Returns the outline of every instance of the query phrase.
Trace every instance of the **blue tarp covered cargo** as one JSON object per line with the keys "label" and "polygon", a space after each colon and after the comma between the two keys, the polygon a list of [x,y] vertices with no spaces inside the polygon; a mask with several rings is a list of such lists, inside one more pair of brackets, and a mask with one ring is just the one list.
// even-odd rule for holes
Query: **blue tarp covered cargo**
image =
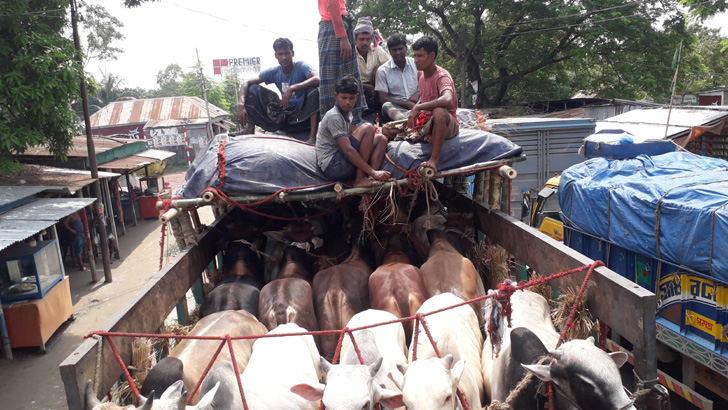
{"label": "blue tarp covered cargo", "polygon": [[629,160],[616,160],[596,158],[571,167],[562,173],[559,191],[559,199],[565,223],[570,226],[639,253],[685,266],[728,283],[728,254],[725,250],[728,243],[728,162],[719,159],[702,157],[682,151],[654,156],[641,155]]}
{"label": "blue tarp covered cargo", "polygon": [[[208,186],[219,188],[218,158],[221,153],[225,159],[225,175],[223,191],[228,195],[245,194],[272,194],[282,188],[291,188],[317,185],[314,189],[325,189],[328,181],[317,166],[315,146],[293,139],[268,134],[262,135],[233,136],[219,135],[210,142],[206,150],[198,155],[186,175],[186,184],[183,191],[183,198],[197,198]],[[443,171],[495,160],[519,156],[522,152],[521,147],[498,135],[474,129],[462,129],[456,137],[445,141],[440,156],[439,170]],[[404,141],[388,143],[388,156],[403,169],[413,169],[429,158],[432,144],[426,143],[412,143]],[[386,160],[382,168],[392,172],[393,177],[400,178],[405,174]],[[220,151],[220,144],[225,141],[224,149]]]}

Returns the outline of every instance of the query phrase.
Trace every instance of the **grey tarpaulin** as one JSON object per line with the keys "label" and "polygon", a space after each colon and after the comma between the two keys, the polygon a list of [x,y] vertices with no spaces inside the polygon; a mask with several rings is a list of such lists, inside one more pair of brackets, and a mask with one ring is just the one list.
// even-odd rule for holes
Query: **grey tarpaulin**
{"label": "grey tarpaulin", "polygon": [[[278,136],[249,135],[233,136],[222,134],[211,140],[205,152],[198,154],[187,174],[182,196],[186,198],[197,198],[208,186],[219,188],[218,157],[220,142],[225,140],[224,154],[226,159],[224,186],[223,192],[229,195],[246,194],[272,194],[282,188],[290,188],[322,184],[328,182],[316,164],[315,147],[296,140]],[[462,167],[477,163],[517,156],[523,152],[521,148],[502,137],[479,130],[463,130],[455,138],[446,141],[440,159],[440,171]],[[429,158],[431,144],[427,143],[391,142],[388,148],[388,154],[393,161],[404,168],[414,167]],[[385,160],[384,169],[392,172],[394,177],[399,178],[404,174]]]}

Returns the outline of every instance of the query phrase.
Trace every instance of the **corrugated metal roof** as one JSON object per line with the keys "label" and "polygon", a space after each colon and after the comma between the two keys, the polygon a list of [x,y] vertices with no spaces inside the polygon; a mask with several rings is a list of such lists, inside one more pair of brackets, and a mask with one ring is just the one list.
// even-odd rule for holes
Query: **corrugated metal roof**
{"label": "corrugated metal roof", "polygon": [[104,169],[123,172],[124,171],[131,171],[139,169],[147,165],[150,165],[167,159],[175,155],[175,153],[161,150],[148,150],[137,154],[114,160],[98,165],[99,168]]}
{"label": "corrugated metal roof", "polygon": [[[144,143],[144,141],[119,138],[115,138],[98,136],[94,136],[94,149],[97,154],[132,143]],[[74,157],[88,158],[87,137],[85,136],[77,136],[73,138],[73,144],[67,155],[69,158]],[[53,154],[44,146],[37,147],[29,147],[22,155],[33,156],[52,156]]]}
{"label": "corrugated metal roof", "polygon": [[545,118],[535,118],[520,117],[516,118],[512,118],[488,120],[485,125],[493,132],[497,134],[501,131],[506,132],[520,132],[532,130],[536,130],[540,131],[544,130],[561,129],[592,128],[595,121],[592,119],[585,119],[581,118],[575,119]]}
{"label": "corrugated metal roof", "polygon": [[92,198],[43,198],[12,209],[0,215],[0,250],[25,239],[55,224],[63,218],[87,206],[96,200]]}
{"label": "corrugated metal roof", "polygon": [[[56,193],[74,194],[83,187],[94,182],[90,171],[50,167],[28,164],[21,164],[21,169],[11,174],[0,174],[0,186],[11,187],[32,187],[41,191]],[[99,172],[99,178],[110,178],[119,177],[120,174],[105,172]],[[0,191],[0,202],[2,199],[3,191]]]}
{"label": "corrugated metal roof", "polygon": [[31,186],[0,186],[0,212],[1,212],[14,206],[32,201],[38,193],[42,192],[46,189],[45,187]]}
{"label": "corrugated metal roof", "polygon": [[[636,136],[651,139],[664,139],[668,112],[668,108],[658,108],[656,109],[637,109],[597,122],[596,132],[607,130],[624,130]],[[667,130],[667,139],[673,139],[688,134],[694,126],[710,125],[720,120],[728,117],[728,107],[673,107],[670,117],[670,125]]]}
{"label": "corrugated metal roof", "polygon": [[[125,101],[116,102],[109,104],[90,117],[92,128],[108,127],[123,124],[138,124],[146,123],[151,120],[190,119],[207,118],[205,101],[198,97],[189,97],[185,96]],[[225,117],[230,114],[213,104],[209,104],[211,119]]]}

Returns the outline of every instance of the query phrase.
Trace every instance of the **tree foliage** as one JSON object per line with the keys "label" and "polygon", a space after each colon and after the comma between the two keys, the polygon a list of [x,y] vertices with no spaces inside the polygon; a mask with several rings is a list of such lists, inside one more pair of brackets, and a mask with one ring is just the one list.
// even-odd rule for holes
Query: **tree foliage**
{"label": "tree foliage", "polygon": [[72,138],[75,134],[74,121],[75,115],[69,104],[77,95],[80,88],[80,75],[73,61],[75,50],[71,40],[63,36],[63,31],[68,22],[68,0],[6,0],[0,3],[0,93],[0,171],[6,172],[18,166],[12,155],[22,153],[30,146],[46,145],[54,155],[64,158],[72,143]]}
{"label": "tree foliage", "polygon": [[79,26],[85,38],[86,42],[84,49],[84,66],[86,66],[91,59],[106,60],[113,60],[117,59],[116,55],[124,51],[114,43],[124,40],[126,37],[117,30],[125,25],[119,19],[113,16],[101,5],[86,4],[82,2],[79,5]]}
{"label": "tree foliage", "polygon": [[726,39],[720,35],[720,30],[706,28],[699,25],[693,25],[690,29],[696,40],[683,49],[680,72],[678,79],[676,95],[683,97],[687,94],[714,89],[719,86],[728,85],[728,68],[725,63],[728,53],[724,46]]}
{"label": "tree foliage", "polygon": [[645,69],[651,66],[665,67],[680,40],[690,41],[685,19],[676,12],[677,0],[652,0],[626,3],[620,0],[585,0],[569,1],[505,0],[496,2],[483,0],[415,0],[404,2],[376,0],[354,0],[356,15],[371,16],[377,27],[387,27],[385,36],[400,31],[414,35],[431,34],[439,40],[441,52],[437,62],[450,70],[457,85],[478,82],[477,106],[501,105],[510,101],[567,98],[576,90],[587,89],[605,96],[616,96],[636,98],[651,94],[664,95],[669,91],[671,76],[670,69]]}

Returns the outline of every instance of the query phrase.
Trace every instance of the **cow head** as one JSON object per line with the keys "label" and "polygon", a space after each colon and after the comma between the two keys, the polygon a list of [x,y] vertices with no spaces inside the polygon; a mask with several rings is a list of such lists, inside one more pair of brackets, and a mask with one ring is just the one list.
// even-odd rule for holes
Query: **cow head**
{"label": "cow head", "polygon": [[449,410],[457,408],[457,388],[465,366],[465,360],[460,360],[455,363],[452,355],[449,354],[442,358],[434,358],[417,360],[408,365],[398,364],[398,369],[405,375],[402,384],[402,399],[409,410]]}
{"label": "cow head", "polygon": [[92,385],[92,381],[88,380],[85,393],[87,410],[191,410],[210,410],[214,396],[218,389],[219,383],[214,386],[208,393],[204,395],[197,405],[193,406],[186,406],[188,396],[187,392],[183,391],[183,381],[179,380],[166,389],[165,391],[159,398],[155,399],[153,391],[148,399],[141,395],[139,397],[139,407],[129,406],[122,407],[112,403],[101,403],[94,392]]}
{"label": "cow head", "polygon": [[[630,400],[623,388],[618,368],[626,362],[628,357],[625,352],[616,352],[608,354],[594,345],[594,338],[591,337],[585,340],[573,340],[566,343],[558,349],[550,352],[553,359],[550,364],[538,365],[522,365],[525,369],[544,381],[550,381],[554,383],[567,395],[581,407],[596,410],[609,410],[630,405]],[[566,400],[559,398],[559,394],[555,394],[557,408],[570,408],[564,407]],[[625,409],[635,410],[634,406],[630,406]]]}
{"label": "cow head", "polygon": [[292,387],[291,391],[311,401],[321,400],[327,410],[373,410],[378,403],[389,409],[397,408],[404,406],[401,393],[383,388],[374,381],[374,376],[378,371],[382,362],[382,358],[370,365],[332,365],[321,356],[322,369],[326,374],[327,385],[319,384],[315,386],[300,384]]}

